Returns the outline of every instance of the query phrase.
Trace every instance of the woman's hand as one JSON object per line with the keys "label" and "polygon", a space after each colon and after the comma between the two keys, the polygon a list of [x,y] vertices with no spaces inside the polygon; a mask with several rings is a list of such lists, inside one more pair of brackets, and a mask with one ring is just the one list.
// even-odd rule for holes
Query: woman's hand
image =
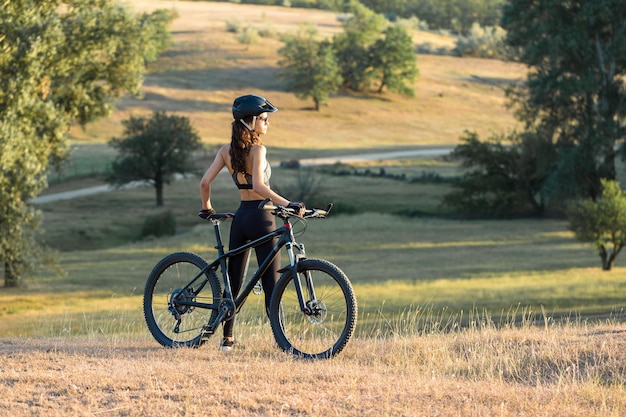
{"label": "woman's hand", "polygon": [[213,208],[210,208],[206,209],[202,209],[198,214],[198,216],[204,219],[208,219],[211,215],[216,213],[214,209]]}
{"label": "woman's hand", "polygon": [[288,209],[292,209],[298,216],[299,217],[303,217],[304,214],[306,209],[304,203],[300,202],[290,202],[287,206]]}

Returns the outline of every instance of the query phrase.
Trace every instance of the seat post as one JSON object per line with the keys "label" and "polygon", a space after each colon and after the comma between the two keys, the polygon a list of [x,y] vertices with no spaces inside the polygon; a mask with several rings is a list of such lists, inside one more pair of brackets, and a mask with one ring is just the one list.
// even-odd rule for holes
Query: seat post
{"label": "seat post", "polygon": [[222,242],[220,228],[219,223],[220,225],[220,220],[218,219],[214,219],[216,220],[212,220],[216,237],[216,241],[217,245],[216,244],[215,248],[218,252],[218,256],[222,256],[224,253],[224,247]]}

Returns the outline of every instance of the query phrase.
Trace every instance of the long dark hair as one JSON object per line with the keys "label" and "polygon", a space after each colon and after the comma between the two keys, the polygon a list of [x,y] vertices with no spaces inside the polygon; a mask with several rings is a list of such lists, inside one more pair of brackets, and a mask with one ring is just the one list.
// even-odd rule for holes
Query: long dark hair
{"label": "long dark hair", "polygon": [[[249,154],[252,145],[262,143],[259,137],[253,130],[252,132],[238,120],[234,120],[232,123],[231,144],[229,153],[231,158],[231,163],[234,170],[238,172],[246,172],[246,158]],[[250,126],[253,122],[253,116],[249,116],[243,120]]]}

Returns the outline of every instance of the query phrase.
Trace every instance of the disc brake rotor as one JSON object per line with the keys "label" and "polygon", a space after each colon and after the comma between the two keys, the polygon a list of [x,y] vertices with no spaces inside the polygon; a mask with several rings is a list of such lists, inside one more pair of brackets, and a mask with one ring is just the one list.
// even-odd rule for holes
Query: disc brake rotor
{"label": "disc brake rotor", "polygon": [[311,314],[307,314],[307,318],[310,323],[315,324],[320,324],[324,322],[326,318],[328,313],[324,302],[318,301],[319,302],[312,303],[309,307],[311,311]]}

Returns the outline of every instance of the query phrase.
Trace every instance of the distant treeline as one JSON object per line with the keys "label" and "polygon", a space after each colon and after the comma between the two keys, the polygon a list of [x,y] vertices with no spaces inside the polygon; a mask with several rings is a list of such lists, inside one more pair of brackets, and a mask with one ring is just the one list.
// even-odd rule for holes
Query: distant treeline
{"label": "distant treeline", "polygon": [[[374,11],[385,15],[391,20],[398,18],[407,18],[416,17],[421,21],[426,23],[430,29],[445,29],[461,34],[467,34],[473,24],[477,23],[484,27],[499,25],[503,5],[506,0],[360,0],[361,3]],[[223,2],[235,2],[247,4],[258,4],[291,7],[314,8],[341,11],[346,3],[354,0],[235,0],[215,0]]]}
{"label": "distant treeline", "polygon": [[473,23],[479,23],[482,27],[499,25],[503,5],[506,0],[361,0],[361,3],[375,11],[391,18],[396,17],[408,18],[414,16],[427,23],[431,29],[448,29],[458,33],[467,34]]}

